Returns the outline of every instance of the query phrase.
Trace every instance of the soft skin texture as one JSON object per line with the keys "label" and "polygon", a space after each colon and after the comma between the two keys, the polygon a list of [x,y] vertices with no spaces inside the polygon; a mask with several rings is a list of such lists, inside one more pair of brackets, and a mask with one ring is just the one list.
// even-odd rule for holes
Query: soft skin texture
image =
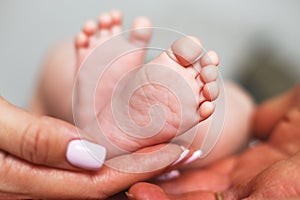
{"label": "soft skin texture", "polygon": [[[129,191],[130,199],[156,199],[156,197],[166,200],[174,199],[178,200],[183,199],[216,199],[215,192],[223,192],[223,199],[292,199],[300,197],[299,173],[300,161],[300,101],[296,98],[291,98],[299,95],[299,85],[290,91],[282,95],[269,100],[262,104],[258,109],[256,113],[254,127],[259,133],[260,138],[268,138],[257,144],[238,155],[229,157],[217,162],[206,168],[186,171],[178,178],[170,181],[158,183],[158,185],[147,183],[140,183],[133,185]],[[263,127],[267,124],[267,128]],[[285,110],[279,108],[285,108]]]}
{"label": "soft skin texture", "polygon": [[[99,144],[106,147],[108,158],[136,150],[142,147],[153,145],[168,141],[174,137],[183,133],[210,116],[214,110],[214,105],[211,101],[215,100],[219,93],[219,86],[216,81],[218,76],[216,67],[219,62],[217,54],[212,51],[205,52],[200,59],[196,60],[202,53],[202,44],[196,37],[183,37],[173,42],[168,49],[144,65],[144,57],[147,45],[151,37],[152,31],[150,20],[144,17],[139,17],[134,20],[128,39],[122,33],[122,14],[118,11],[112,11],[99,16],[98,22],[99,26],[92,20],[87,21],[83,26],[82,30],[75,39],[75,45],[77,53],[76,78],[74,85],[73,113],[75,117],[76,125],[81,128]],[[156,110],[152,109],[156,105]]]}
{"label": "soft skin texture", "polygon": [[[122,150],[131,152],[143,147],[157,144],[168,141],[177,135],[181,135],[187,130],[200,123],[212,114],[214,110],[214,105],[211,101],[218,97],[217,71],[215,77],[208,73],[204,73],[204,69],[216,68],[215,63],[211,63],[207,66],[202,64],[201,60],[195,61],[194,59],[200,56],[202,49],[200,41],[196,38],[188,36],[175,40],[171,46],[169,51],[163,51],[160,55],[131,73],[130,79],[114,85],[117,89],[116,95],[112,98],[112,102],[108,101],[106,106],[100,111],[96,110],[97,115],[97,119],[86,125],[84,129],[88,134],[93,133],[96,142],[106,147],[108,154],[108,158],[122,154]],[[78,84],[78,90],[90,90],[90,85],[89,80],[84,80]],[[161,108],[157,109],[150,114],[148,113],[154,105]],[[182,62],[176,58],[179,56],[187,61]],[[199,72],[195,69],[196,64],[200,67]],[[194,48],[193,53],[185,50]],[[207,82],[202,81],[200,76],[204,78]],[[103,95],[99,92],[98,96]],[[89,96],[92,100],[93,95]],[[91,93],[94,94],[93,88]],[[101,131],[98,130],[100,125]],[[188,61],[188,66],[185,66]]]}
{"label": "soft skin texture", "polygon": [[73,140],[78,139],[76,128],[74,126],[60,120],[48,117],[37,117],[9,103],[0,96],[0,108],[1,112],[0,119],[0,149],[6,152],[6,154],[15,156],[31,163],[66,169],[75,169],[65,160],[65,153],[68,143]]}
{"label": "soft skin texture", "polygon": [[[40,117],[34,116],[23,110],[19,109],[0,98],[0,110],[2,111],[0,117],[0,199],[33,199],[86,199],[91,198],[96,199],[103,199],[127,188],[134,183],[148,179],[163,172],[166,168],[159,168],[156,166],[163,166],[167,167],[179,158],[182,150],[178,145],[156,146],[143,149],[136,153],[124,155],[107,161],[110,165],[115,164],[126,171],[129,167],[131,171],[137,171],[140,169],[158,169],[144,173],[128,173],[124,172],[104,166],[99,170],[93,172],[80,170],[75,168],[68,163],[65,158],[65,153],[69,141],[77,138],[75,127],[65,122],[55,119],[47,117]],[[137,153],[148,153],[142,155]]]}
{"label": "soft skin texture", "polygon": [[[76,52],[72,42],[65,42],[54,49],[47,58],[37,90],[32,102],[31,107],[32,112],[39,115],[48,115],[62,119],[73,123],[71,103],[72,99],[72,91],[74,80],[74,67],[76,64]],[[248,137],[248,131],[252,114],[253,104],[250,97],[239,88],[232,84],[229,83],[225,84],[226,102],[226,108],[225,125],[222,134],[222,142],[218,142],[214,151],[207,158],[198,162],[194,162],[192,167],[196,167],[206,165],[235,151],[245,144]],[[200,60],[201,65],[205,66],[210,64],[217,65],[220,63],[216,53],[212,51],[208,51]],[[198,143],[193,146],[190,154],[200,146],[196,146],[203,141],[203,136],[209,126],[211,118],[210,117],[202,127],[197,132],[199,136]],[[172,49],[177,49],[172,58],[175,60],[180,60],[184,66],[193,58],[178,56],[183,53],[173,44]],[[82,29],[86,33],[93,29],[93,25],[89,23]],[[230,141],[237,141],[237,146],[230,143],[230,147],[224,138]],[[86,39],[77,42],[77,47],[81,46],[80,42],[88,41]],[[206,76],[201,76],[201,79],[205,82],[207,81]],[[212,98],[207,92],[205,96]],[[209,69],[206,73],[212,73]],[[239,134],[237,138],[235,132]],[[242,117],[240,113],[244,114]],[[215,67],[210,69],[216,69]],[[84,46],[88,44],[83,44]]]}
{"label": "soft skin texture", "polygon": [[[33,199],[104,199],[115,194],[116,193],[125,189],[136,182],[146,180],[158,174],[163,172],[163,170],[157,170],[152,172],[140,174],[138,173],[125,173],[105,166],[100,170],[96,172],[74,172],[50,168],[31,164],[15,157],[0,150],[0,186],[0,199],[7,198],[15,199],[20,198]],[[138,157],[134,154],[121,156],[111,161],[126,166],[136,167],[138,168],[142,167],[146,168],[150,165],[157,165],[163,163],[168,164],[174,161],[179,157],[181,150],[179,146],[170,146],[162,151],[158,151],[151,156],[147,156],[142,159],[136,159]],[[155,159],[159,154],[160,160]],[[147,151],[152,151],[151,149],[147,149]],[[128,159],[132,161],[128,163]],[[135,160],[136,162],[131,162]]]}
{"label": "soft skin texture", "polygon": [[[97,24],[94,20],[89,20],[83,24],[82,31],[78,33],[75,39],[76,59],[77,59],[76,66],[73,70],[76,76],[76,94],[74,107],[76,108],[73,115],[76,115],[76,125],[80,127],[84,127],[93,121],[95,112],[100,112],[111,99],[112,94],[115,87],[123,75],[136,68],[142,65],[144,62],[145,53],[147,52],[145,48],[150,40],[152,35],[152,28],[151,21],[145,17],[138,17],[133,20],[128,39],[122,33],[122,25],[123,17],[121,12],[117,10],[114,10],[109,12],[101,14],[98,18]],[[89,58],[91,53],[96,56],[90,64],[86,64],[86,59]],[[93,102],[94,98],[90,96],[90,92],[96,92],[95,105]],[[96,74],[99,69],[104,70],[102,76]],[[95,73],[97,81],[92,78]],[[98,64],[94,67],[94,63]],[[115,61],[108,65],[113,60]]]}
{"label": "soft skin texture", "polygon": [[[77,37],[75,49],[71,41],[62,43],[54,48],[48,55],[45,60],[41,76],[39,80],[37,89],[31,104],[31,111],[39,115],[47,115],[68,121],[74,123],[72,112],[72,92],[74,81],[74,69],[76,65],[76,61],[79,55],[84,56],[89,49],[87,47],[98,40],[92,39],[96,29],[102,31],[89,20],[83,27],[82,31]],[[221,137],[212,152],[204,159],[198,162],[194,162],[192,167],[196,167],[206,165],[217,159],[221,158],[236,151],[244,146],[249,136],[248,136],[254,105],[248,94],[234,84],[228,82],[224,84],[226,105],[225,105],[226,115],[224,121],[224,126],[222,130]],[[204,137],[213,119],[209,118],[202,122],[196,127],[197,134],[197,138],[191,148],[192,150],[197,150],[201,145]],[[214,65],[219,65],[219,59],[215,51],[209,51],[200,58],[201,66]],[[216,69],[215,67],[203,68],[203,74],[214,74]],[[185,60],[179,56],[181,48],[177,49],[177,57],[173,55],[173,59],[180,59],[185,65],[188,59],[194,59],[189,57]],[[132,27],[138,27],[145,26],[145,21],[138,20],[133,23]],[[133,58],[129,58],[131,62],[142,62],[144,56],[138,56]],[[120,31],[121,25],[121,21],[112,20],[110,28],[117,25]],[[99,16],[98,24],[104,16],[112,15],[112,12]],[[147,37],[141,38],[143,41],[148,40],[150,36],[148,34]],[[206,76],[200,76],[204,82],[207,82]],[[131,37],[130,42],[135,41],[135,37]],[[176,45],[171,47],[176,49]],[[128,62],[124,62],[125,67]],[[222,105],[217,105],[217,107],[222,107]],[[231,141],[229,146],[227,141]],[[97,38],[101,40],[102,36]],[[209,96],[206,91],[205,95]],[[236,142],[235,146],[232,141]],[[116,16],[110,18],[115,18]]]}

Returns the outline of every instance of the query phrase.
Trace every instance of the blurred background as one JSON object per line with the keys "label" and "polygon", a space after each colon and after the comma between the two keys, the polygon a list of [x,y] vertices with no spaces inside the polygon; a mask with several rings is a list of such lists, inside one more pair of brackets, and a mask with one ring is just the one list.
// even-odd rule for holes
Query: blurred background
{"label": "blurred background", "polygon": [[236,80],[245,86],[255,97],[258,102],[270,96],[285,90],[295,84],[300,78],[300,28],[299,24],[300,16],[300,0],[283,1],[279,0],[249,0],[245,1],[233,0],[222,1],[212,0],[200,1],[184,0],[153,0],[149,1],[131,0],[116,1],[118,0],[102,1],[97,0],[81,1],[66,0],[62,1],[44,1],[28,0],[24,1],[12,0],[0,0],[0,95],[14,104],[25,108],[33,92],[43,59],[49,49],[60,41],[73,39],[74,35],[80,30],[82,23],[91,18],[96,19],[100,13],[116,8],[122,10],[125,16],[124,27],[128,29],[133,18],[140,15],[148,16],[155,26],[173,29],[189,35],[194,35],[202,39],[205,49],[214,49],[219,53],[221,60],[220,72],[224,78]]}

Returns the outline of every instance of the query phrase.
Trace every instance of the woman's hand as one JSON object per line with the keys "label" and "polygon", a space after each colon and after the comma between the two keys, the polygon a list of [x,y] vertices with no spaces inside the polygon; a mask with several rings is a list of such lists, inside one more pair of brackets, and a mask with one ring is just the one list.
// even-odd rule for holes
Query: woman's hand
{"label": "woman's hand", "polygon": [[54,167],[66,169],[76,169],[67,159],[66,154],[68,146],[71,141],[79,140],[80,138],[75,127],[65,122],[48,117],[41,117],[32,115],[25,111],[10,104],[0,97],[0,150],[4,153],[34,164]]}
{"label": "woman's hand", "polygon": [[[146,183],[138,183],[131,187],[129,191],[129,196],[137,200],[142,199],[156,199],[167,200],[174,199],[178,200],[211,199],[238,199],[251,198],[256,199],[281,198],[291,198],[300,196],[300,187],[299,182],[300,178],[300,174],[299,170],[300,166],[300,87],[299,85],[291,91],[283,95],[268,101],[263,104],[258,108],[254,126],[258,138],[267,139],[257,144],[238,155],[224,159],[206,168],[192,170],[184,172],[176,179],[164,182],[157,182],[157,185]],[[222,194],[217,192],[224,192]]]}
{"label": "woman's hand", "polygon": [[[146,180],[160,173],[164,170],[161,166],[168,166],[181,156],[182,150],[179,146],[173,145],[151,147],[140,150],[144,153],[143,155],[135,153],[121,156],[107,161],[110,166],[119,166],[115,169],[110,168],[105,165],[102,166],[105,155],[105,149],[92,143],[82,142],[77,142],[74,146],[74,141],[81,141],[75,127],[62,121],[46,117],[36,117],[6,102],[6,101],[0,97],[0,198],[9,199],[24,198],[79,199],[94,198],[103,199],[127,188],[136,182]],[[142,173],[136,173],[142,169],[157,169]],[[85,171],[82,169],[92,169],[96,171]],[[119,169],[128,169],[130,172],[123,171]],[[89,148],[91,144],[93,148]]]}
{"label": "woman's hand", "polygon": [[300,197],[300,187],[299,182],[300,178],[300,174],[299,170],[300,166],[300,110],[295,109],[289,112],[286,119],[278,124],[267,141],[250,148],[239,155],[222,160],[207,168],[187,171],[182,173],[180,177],[176,179],[164,182],[158,182],[157,185],[146,183],[139,183],[130,188],[129,192],[136,200],[143,199],[154,199],[169,200],[173,199],[180,200],[186,200],[217,199],[217,192],[222,192],[223,199],[236,199],[251,198],[258,199]]}

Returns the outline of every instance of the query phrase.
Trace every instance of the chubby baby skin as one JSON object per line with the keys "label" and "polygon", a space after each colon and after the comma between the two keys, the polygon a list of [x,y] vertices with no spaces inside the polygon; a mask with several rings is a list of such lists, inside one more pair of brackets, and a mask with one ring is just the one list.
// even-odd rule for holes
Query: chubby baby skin
{"label": "chubby baby skin", "polygon": [[[202,45],[198,39],[194,37],[184,37],[173,42],[170,47],[148,63],[137,67],[131,65],[134,62],[141,62],[142,55],[136,53],[126,55],[112,64],[103,76],[103,90],[96,88],[96,104],[100,103],[107,106],[95,106],[97,117],[95,121],[87,120],[93,118],[93,112],[86,112],[88,108],[93,102],[85,92],[88,91],[91,84],[87,84],[90,80],[90,76],[85,74],[83,67],[90,67],[85,65],[76,68],[83,71],[77,72],[79,78],[78,85],[78,101],[84,105],[76,105],[79,125],[86,133],[92,133],[93,138],[100,144],[106,147],[109,158],[123,153],[134,151],[145,146],[149,146],[169,141],[178,135],[183,133],[210,116],[214,110],[214,104],[211,102],[216,99],[218,95],[217,73],[216,66],[219,62],[216,53],[211,51],[204,54],[200,59],[196,60],[200,55],[202,51]],[[90,55],[88,50],[93,51],[94,49],[92,42],[102,37],[100,28],[98,36],[90,33],[97,34],[96,30],[86,30],[88,25],[95,28],[89,21],[81,33],[76,39],[77,43],[78,57],[82,56],[82,51],[85,50],[85,55]],[[115,28],[115,23],[121,21],[115,19],[118,14],[113,12],[106,16],[105,36],[113,37],[119,29]],[[124,39],[116,41],[123,45],[144,45],[148,42],[133,42],[135,37],[140,38],[145,38],[136,34],[143,34],[152,35],[144,31],[136,29],[132,31],[129,42]],[[119,91],[119,95],[112,96],[113,90],[118,87],[118,82],[127,72],[130,78],[119,83],[122,87]],[[149,117],[149,110],[154,104],[159,107],[165,112],[160,112],[159,109],[152,109]],[[146,20],[138,19],[147,25]],[[111,107],[116,107],[118,110],[113,111]],[[82,42],[83,38],[91,41]],[[128,46],[128,50],[134,48]],[[190,90],[188,93],[183,90]],[[113,25],[108,25],[109,21]],[[130,69],[135,67],[135,71]]]}
{"label": "chubby baby skin", "polygon": [[[209,124],[214,110],[213,101],[219,96],[219,86],[217,82],[217,66],[220,60],[214,51],[208,51],[198,58],[202,52],[202,45],[198,38],[192,37],[186,37],[175,40],[168,49],[146,64],[143,64],[145,52],[141,51],[125,56],[114,64],[106,73],[102,80],[106,87],[97,89],[95,110],[97,114],[96,119],[91,113],[85,112],[90,105],[90,99],[84,99],[85,84],[78,84],[79,91],[76,98],[80,99],[80,104],[76,105],[78,116],[78,125],[85,131],[92,133],[97,142],[107,147],[108,151],[108,158],[121,154],[134,151],[144,146],[148,146],[159,143],[167,142],[191,128],[196,126]],[[65,111],[67,107],[71,109],[72,89],[71,85],[75,82],[74,71],[71,65],[77,63],[75,69],[75,75],[80,74],[80,67],[89,54],[95,47],[121,32],[122,14],[118,11],[113,11],[100,15],[97,24],[91,20],[84,24],[82,31],[77,36],[75,42],[75,52],[70,45],[59,46],[59,52],[65,51],[68,56],[64,60],[60,60],[55,52],[50,56],[45,71],[48,71],[42,77],[43,94],[38,90],[34,103],[33,110],[39,113],[44,113],[72,121],[72,110]],[[113,90],[117,84],[117,80],[128,72],[132,77],[114,101],[120,108],[129,108],[119,110],[120,115],[128,116],[128,109],[131,118],[136,124],[146,129],[151,121],[160,121],[160,117],[150,112],[152,105],[158,105],[164,110],[165,118],[165,123],[154,132],[148,131],[140,133],[136,133],[136,125],[125,129],[118,127],[128,121],[116,122],[112,108],[107,102],[111,102]],[[129,39],[123,38],[118,45],[129,50],[146,46],[151,38],[151,21],[144,17],[139,17],[134,20]],[[227,152],[222,148],[225,142],[215,144],[220,154],[214,152],[215,158],[231,153],[245,144],[247,137],[247,128],[243,129],[236,127],[226,128],[222,130],[222,137],[230,131],[228,139],[233,138],[233,131],[240,131],[239,136],[242,140],[236,144],[236,148],[227,148]],[[225,90],[230,91],[226,98],[235,98],[241,95],[245,105],[235,104],[246,109],[246,118],[250,118],[253,105],[250,98],[243,91],[232,84],[225,84]],[[176,97],[170,93],[166,87],[160,87],[152,82],[163,82],[172,88],[178,85],[179,80],[189,86],[192,98]],[[65,100],[61,101],[57,92],[49,85],[54,74],[59,72],[70,78],[58,81],[65,91]],[[229,114],[224,120],[232,119],[241,120],[239,114],[231,110],[239,110],[230,104]],[[133,86],[140,85],[148,83],[135,92],[129,103],[120,97],[130,96]],[[54,101],[58,106],[65,107],[64,112],[50,108]],[[43,105],[42,96],[52,94],[47,100],[48,109]],[[182,110],[186,111],[185,118],[181,118]],[[203,130],[199,129],[197,134],[203,134]],[[98,134],[99,123],[102,131]],[[172,72],[173,76],[163,73]],[[83,83],[89,80],[80,79]],[[209,162],[215,159],[211,158]]]}

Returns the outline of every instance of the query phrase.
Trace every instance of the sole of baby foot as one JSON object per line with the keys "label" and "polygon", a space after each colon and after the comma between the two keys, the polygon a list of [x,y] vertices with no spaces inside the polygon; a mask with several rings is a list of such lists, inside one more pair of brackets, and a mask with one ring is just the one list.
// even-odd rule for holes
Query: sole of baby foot
{"label": "sole of baby foot", "polygon": [[[137,17],[133,22],[131,28],[129,38],[122,37],[122,23],[123,17],[121,11],[114,10],[110,12],[101,14],[98,18],[98,22],[89,19],[83,26],[81,32],[76,36],[75,43],[77,54],[77,64],[75,69],[76,81],[76,97],[74,108],[76,123],[81,128],[86,126],[94,117],[94,113],[97,113],[110,101],[114,85],[115,85],[122,75],[144,63],[145,51],[144,47],[147,45],[151,38],[152,32],[150,20],[145,17]],[[97,54],[96,49],[106,48],[108,45],[102,45],[111,41],[113,41],[113,45],[109,45],[110,47],[109,51],[106,49],[102,50],[110,53],[97,55],[98,60],[106,60],[111,58],[111,61],[118,58],[108,69],[105,69],[100,79],[99,77],[91,78],[98,70],[106,67],[97,62],[97,70],[91,66],[88,66],[87,61],[92,53]],[[119,57],[122,53],[133,52],[125,55],[126,56]],[[95,95],[90,94],[89,91],[96,91]],[[138,48],[142,49],[137,51],[132,51]],[[97,84],[98,78],[100,80]]]}
{"label": "sole of baby foot", "polygon": [[[98,114],[98,122],[93,125],[95,127],[99,125],[108,141],[114,146],[125,151],[134,151],[142,147],[167,142],[186,131],[207,118],[214,112],[214,105],[213,101],[218,97],[219,89],[217,82],[217,73],[218,57],[216,53],[212,51],[208,51],[199,59],[198,59],[202,52],[202,46],[199,40],[193,37],[185,37],[175,41],[170,48],[148,63],[139,68],[132,71],[116,85],[111,104]],[[111,152],[108,157],[117,155]],[[99,137],[99,143],[104,137]]]}

